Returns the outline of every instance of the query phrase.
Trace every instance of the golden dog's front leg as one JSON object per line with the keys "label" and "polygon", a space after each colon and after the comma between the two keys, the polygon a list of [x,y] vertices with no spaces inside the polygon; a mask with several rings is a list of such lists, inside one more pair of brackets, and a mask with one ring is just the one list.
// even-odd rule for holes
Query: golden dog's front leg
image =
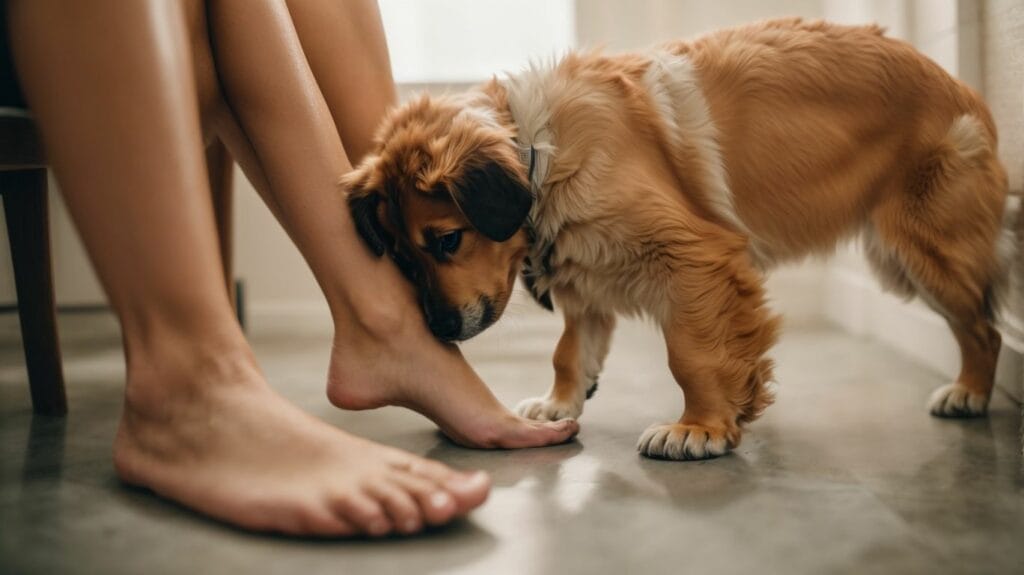
{"label": "golden dog's front leg", "polygon": [[683,415],[676,423],[653,424],[640,437],[637,450],[649,457],[680,460],[705,459],[722,455],[739,444],[742,432],[740,424],[755,419],[774,398],[769,385],[772,377],[772,362],[763,356],[775,341],[778,320],[765,309],[760,274],[750,266],[745,255],[738,254],[716,265],[712,259],[704,266],[701,261],[692,261],[687,273],[678,278],[673,288],[672,312],[663,325],[671,372],[684,394],[685,406]]}
{"label": "golden dog's front leg", "polygon": [[553,421],[565,418],[577,418],[582,413],[584,401],[593,395],[596,390],[599,375],[609,348],[615,320],[613,315],[593,312],[574,314],[567,312],[564,317],[565,327],[554,354],[555,381],[547,396],[527,399],[521,402],[517,408],[518,413],[527,418]]}
{"label": "golden dog's front leg", "polygon": [[685,408],[682,416],[676,423],[656,423],[645,429],[638,442],[638,450],[645,456],[662,459],[686,460],[705,459],[723,455],[739,443],[741,436],[737,408],[729,401],[727,388],[736,385],[737,381],[730,381],[723,368],[728,361],[727,354],[708,346],[700,345],[679,326],[672,326],[666,329],[665,337],[668,350],[670,370],[684,394]]}

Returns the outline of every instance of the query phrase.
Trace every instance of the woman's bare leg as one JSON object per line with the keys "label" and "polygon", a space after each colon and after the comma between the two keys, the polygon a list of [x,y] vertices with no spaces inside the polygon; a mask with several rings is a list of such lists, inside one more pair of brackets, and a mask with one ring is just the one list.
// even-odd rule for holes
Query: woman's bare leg
{"label": "woman's bare leg", "polygon": [[340,2],[296,2],[285,5],[284,0],[210,0],[211,32],[218,72],[231,108],[241,127],[248,144],[231,148],[243,167],[258,164],[264,172],[252,180],[267,183],[261,191],[309,263],[330,304],[337,329],[327,392],[335,405],[356,409],[395,404],[413,408],[434,420],[449,437],[464,445],[486,447],[526,447],[565,442],[578,432],[576,421],[538,422],[517,417],[502,406],[465,361],[456,347],[439,344],[426,329],[412,289],[389,261],[371,258],[354,230],[338,180],[350,169],[346,149],[359,156],[367,151],[374,126],[395,96],[376,3],[359,0]]}
{"label": "woman's bare leg", "polygon": [[488,490],[487,476],[458,474],[441,465],[348,435],[296,409],[267,386],[232,315],[218,256],[213,214],[203,161],[198,109],[180,4],[161,1],[67,3],[26,0],[9,4],[13,48],[27,96],[35,112],[69,206],[123,327],[128,375],[124,413],[113,450],[118,475],[201,512],[245,528],[301,534],[332,535],[418,531],[425,523],[442,523],[482,502]]}

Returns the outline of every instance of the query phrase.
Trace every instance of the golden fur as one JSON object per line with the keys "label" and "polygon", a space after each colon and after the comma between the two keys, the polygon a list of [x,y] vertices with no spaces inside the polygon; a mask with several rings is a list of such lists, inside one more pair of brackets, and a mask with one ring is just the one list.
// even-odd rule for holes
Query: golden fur
{"label": "golden fur", "polygon": [[[991,322],[994,289],[1002,272],[995,251],[1008,182],[997,159],[995,126],[981,98],[908,45],[885,37],[878,27],[849,27],[789,18],[727,30],[641,54],[572,53],[554,64],[489,82],[466,94],[435,99],[423,97],[393,111],[382,128],[377,151],[350,176],[352,210],[363,234],[385,239],[387,250],[404,260],[429,305],[477,319],[463,334],[472,335],[497,318],[506,303],[514,275],[528,257],[528,279],[537,294],[550,293],[565,317],[566,328],[555,353],[555,385],[547,397],[524,401],[519,412],[534,418],[577,417],[599,374],[618,313],[650,315],[663,329],[672,373],[685,394],[686,408],[678,423],[651,426],[640,438],[639,449],[648,456],[687,460],[720,455],[740,442],[741,424],[757,417],[771,402],[772,363],[764,356],[775,341],[778,321],[765,306],[762,274],[777,263],[829,251],[842,239],[863,233],[867,255],[885,286],[909,297],[920,296],[947,319],[961,347],[963,368],[958,381],[935,392],[931,409],[935,415],[976,415],[985,412],[1000,342]],[[424,255],[424,229],[465,229],[464,246],[443,262]],[[517,159],[517,144],[535,147],[535,174]],[[509,235],[509,221],[492,219],[512,212],[521,228]],[[489,302],[494,313],[480,321],[479,302]]]}

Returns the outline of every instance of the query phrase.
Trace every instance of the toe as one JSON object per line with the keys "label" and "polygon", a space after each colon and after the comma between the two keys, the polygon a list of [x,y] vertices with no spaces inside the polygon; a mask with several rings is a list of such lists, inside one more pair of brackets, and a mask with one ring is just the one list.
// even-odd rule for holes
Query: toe
{"label": "toe", "polygon": [[580,433],[580,424],[574,419],[565,418],[555,422],[522,422],[517,431],[503,447],[515,448],[522,447],[540,447],[546,445],[556,445],[568,441]]}
{"label": "toe", "polygon": [[454,434],[446,431],[446,435],[458,444],[470,447],[486,449],[513,449],[533,447],[539,447],[564,443],[572,439],[579,431],[579,424],[573,419],[564,419],[557,421],[536,421],[518,416],[509,415],[508,417],[487,421],[468,434]]}
{"label": "toe", "polygon": [[438,489],[443,489],[449,492],[456,500],[456,515],[462,515],[479,506],[487,499],[490,489],[490,477],[485,473],[480,471],[469,473],[465,473],[454,470],[438,462],[425,459],[418,459],[414,458],[401,467],[411,475],[414,480],[410,485],[417,486],[423,486],[431,492]]}
{"label": "toe", "polygon": [[711,458],[723,455],[731,448],[726,432],[697,425],[669,424],[657,424],[648,428],[640,437],[637,447],[642,454],[649,457],[676,460],[694,460]]}
{"label": "toe", "polygon": [[544,421],[534,421],[519,419],[514,423],[515,427],[509,433],[498,442],[497,447],[512,448],[537,447],[564,443],[572,439],[579,432],[579,423],[573,419],[564,419],[552,422]]}
{"label": "toe", "polygon": [[720,456],[725,454],[730,449],[729,445],[729,441],[723,433],[722,435],[710,435],[706,444],[707,453],[711,456]]}
{"label": "toe", "polygon": [[684,429],[673,429],[666,435],[663,451],[665,457],[670,459],[679,460],[686,458],[686,445],[690,435],[688,431]]}
{"label": "toe", "polygon": [[442,485],[457,501],[457,513],[461,515],[483,504],[490,492],[491,480],[488,474],[481,471],[468,474],[455,474]]}
{"label": "toe", "polygon": [[642,433],[638,441],[637,446],[637,450],[644,454],[648,454],[650,442],[654,435],[653,431],[649,428]]}
{"label": "toe", "polygon": [[396,468],[416,476],[419,476],[432,481],[438,485],[440,485],[459,473],[459,472],[437,461],[425,459],[410,455],[400,462],[396,463]]}
{"label": "toe", "polygon": [[454,495],[448,492],[439,484],[429,479],[410,474],[406,474],[395,479],[417,502],[428,525],[442,525],[449,522],[461,512],[459,504]]}
{"label": "toe", "polygon": [[431,525],[440,525],[448,522],[459,512],[458,503],[453,495],[449,493],[437,483],[427,478],[409,473],[396,476],[396,482],[415,499],[426,522]]}
{"label": "toe", "polygon": [[348,537],[356,534],[359,530],[349,522],[332,511],[329,505],[323,504],[306,512],[303,517],[304,532],[298,535],[310,535],[324,537]]}
{"label": "toe", "polygon": [[423,517],[419,505],[404,487],[393,480],[383,480],[367,489],[377,500],[386,512],[393,526],[398,533],[409,534],[414,533],[422,529],[423,523]]}
{"label": "toe", "polygon": [[642,435],[638,447],[639,451],[644,454],[655,457],[664,456],[664,447],[670,431],[670,427],[666,425],[656,425],[647,429]]}
{"label": "toe", "polygon": [[375,498],[357,489],[354,493],[345,493],[332,498],[331,506],[341,519],[351,524],[361,532],[369,535],[380,536],[387,534],[393,529],[393,525],[380,503]]}
{"label": "toe", "polygon": [[690,459],[703,459],[708,457],[706,446],[708,439],[708,434],[706,431],[692,430],[687,433],[683,447],[683,453],[685,458]]}

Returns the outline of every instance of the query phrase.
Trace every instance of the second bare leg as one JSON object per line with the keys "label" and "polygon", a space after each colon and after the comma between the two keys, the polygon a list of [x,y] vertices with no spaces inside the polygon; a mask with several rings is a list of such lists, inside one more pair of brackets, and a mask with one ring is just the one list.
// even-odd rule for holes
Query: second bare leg
{"label": "second bare leg", "polygon": [[[256,157],[263,174],[250,179],[267,184],[260,190],[308,262],[329,302],[337,329],[327,386],[330,401],[343,408],[364,409],[393,404],[408,407],[427,415],[453,440],[466,446],[516,448],[567,442],[579,429],[575,421],[537,422],[518,417],[502,406],[454,346],[440,344],[427,330],[413,290],[389,260],[373,258],[355,232],[339,181],[350,168],[346,153],[349,147],[356,151],[367,149],[372,123],[364,115],[384,111],[374,100],[393,101],[393,89],[380,88],[380,72],[389,77],[383,39],[374,2],[256,2],[248,0],[215,0],[211,5],[211,27],[218,71],[232,109],[241,126],[249,150],[231,149],[244,168],[257,163],[246,159]],[[364,85],[355,80],[366,77],[374,69],[376,80]],[[357,35],[341,32],[361,22]],[[343,148],[335,123],[347,140]],[[325,102],[320,87],[333,98]]]}

